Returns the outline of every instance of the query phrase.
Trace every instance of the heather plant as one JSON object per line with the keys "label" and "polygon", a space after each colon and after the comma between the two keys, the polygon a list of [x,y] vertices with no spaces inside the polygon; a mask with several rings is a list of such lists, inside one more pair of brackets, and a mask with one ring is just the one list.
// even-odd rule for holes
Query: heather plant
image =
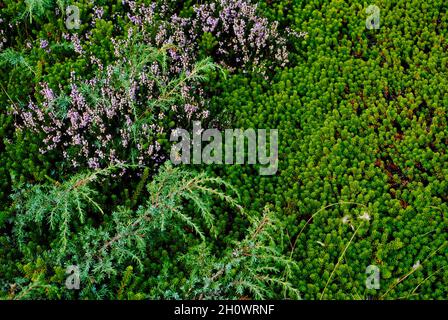
{"label": "heather plant", "polygon": [[[123,43],[114,64],[103,67],[101,62],[93,58],[92,62],[98,69],[98,75],[90,80],[78,81],[73,74],[69,96],[62,89],[58,95],[45,83],[41,83],[42,105],[37,105],[31,100],[26,108],[14,110],[21,120],[18,124],[19,128],[45,133],[44,146],[39,150],[43,153],[56,149],[64,155],[74,168],[87,166],[94,169],[119,163],[129,163],[141,165],[163,160],[163,156],[159,152],[161,148],[158,138],[164,135],[167,127],[165,118],[180,123],[202,107],[195,97],[199,84],[207,79],[207,74],[216,67],[210,60],[199,61],[190,72],[182,72],[176,77],[169,77],[168,72],[169,59],[166,54],[168,46],[157,49],[134,43],[134,39],[128,38],[128,42]],[[207,111],[203,110],[203,116],[207,117]]]}
{"label": "heather plant", "polygon": [[[171,50],[170,55],[178,63],[173,67],[178,71],[190,67],[197,57],[200,47],[199,45],[205,36],[211,38],[210,44],[207,48],[207,53],[213,56],[216,61],[229,69],[233,69],[241,67],[245,70],[253,70],[263,73],[268,65],[275,61],[281,66],[285,66],[288,61],[288,53],[286,47],[286,40],[277,29],[278,24],[269,22],[266,18],[260,17],[257,12],[257,5],[245,0],[221,0],[193,6],[193,12],[188,15],[180,16],[164,3],[159,7],[154,3],[150,6],[138,5],[136,1],[126,1],[122,2],[130,7],[131,13],[129,17],[134,24],[140,27],[140,30],[158,46],[169,44],[173,44],[180,50]],[[161,21],[157,21],[153,18],[160,10]]]}
{"label": "heather plant", "polygon": [[[104,61],[85,47],[94,44],[91,30],[80,33],[63,33],[61,37],[68,41],[75,52],[91,62],[84,67],[95,71],[90,79],[79,79],[79,74],[71,72],[69,88],[55,88],[46,82],[41,82],[38,89],[40,95],[36,100],[32,98],[25,107],[13,103],[18,128],[46,134],[41,149],[42,154],[56,149],[73,168],[87,165],[90,169],[126,162],[142,165],[161,162],[165,157],[166,152],[161,151],[167,129],[174,126],[187,126],[189,121],[207,119],[209,115],[206,104],[206,94],[201,87],[213,70],[219,68],[209,58],[198,60],[198,43],[202,33],[206,33],[217,39],[218,47],[212,55],[217,62],[229,69],[239,66],[245,68],[251,63],[254,67],[261,67],[270,53],[285,64],[287,60],[285,41],[277,32],[275,23],[271,25],[266,18],[257,17],[256,6],[243,1],[224,1],[214,4],[196,6],[193,16],[182,18],[171,12],[165,4],[153,4],[149,6],[131,1],[122,1],[123,6],[130,7],[128,17],[135,26],[127,29],[124,36],[112,37],[109,42],[114,46],[112,62]],[[23,55],[9,50],[2,54],[2,61],[14,66],[24,65],[34,72]],[[100,24],[104,12],[96,6],[93,25]],[[46,39],[40,42],[41,49],[52,48]]]}

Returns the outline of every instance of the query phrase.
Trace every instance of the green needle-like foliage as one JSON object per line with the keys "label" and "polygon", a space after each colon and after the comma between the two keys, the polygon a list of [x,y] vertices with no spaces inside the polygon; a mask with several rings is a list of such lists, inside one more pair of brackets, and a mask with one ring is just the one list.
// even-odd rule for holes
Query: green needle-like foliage
{"label": "green needle-like foliage", "polygon": [[18,212],[15,222],[15,230],[18,240],[19,245],[22,249],[27,239],[26,235],[30,228],[38,227],[43,237],[46,232],[47,226],[51,232],[55,232],[61,252],[65,250],[71,233],[71,229],[75,222],[84,223],[87,209],[91,208],[103,213],[102,209],[94,199],[98,192],[90,186],[92,183],[120,168],[121,167],[116,166],[87,173],[79,174],[62,183],[54,181],[50,184],[40,185],[36,185],[28,189],[23,188],[18,189],[16,194],[13,196],[15,207]]}
{"label": "green needle-like foliage", "polygon": [[288,282],[282,274],[285,269],[297,269],[297,263],[282,253],[282,242],[284,236],[280,227],[281,223],[273,212],[266,207],[261,217],[250,217],[251,223],[246,236],[243,240],[234,242],[232,247],[220,258],[213,255],[205,243],[201,244],[191,254],[184,257],[185,262],[192,271],[187,284],[183,289],[189,299],[237,299],[245,297],[251,297],[257,299],[266,299],[273,298],[283,293],[285,298],[300,299],[300,293],[292,283]]}
{"label": "green needle-like foliage", "polygon": [[[40,241],[51,235],[52,249],[45,254],[54,262],[53,267],[64,265],[77,265],[81,271],[81,279],[89,288],[103,284],[105,280],[120,273],[129,263],[134,264],[143,272],[143,261],[168,229],[171,233],[182,234],[187,229],[198,235],[203,242],[207,236],[201,226],[206,227],[211,235],[217,236],[213,225],[215,218],[211,212],[212,198],[216,198],[241,211],[240,207],[234,197],[229,195],[236,192],[230,185],[220,178],[209,177],[204,173],[197,173],[176,168],[167,163],[147,186],[148,198],[136,211],[122,206],[117,208],[110,215],[105,213],[94,199],[97,193],[92,184],[124,167],[113,167],[77,175],[62,183],[53,182],[50,186],[34,186],[30,190],[17,193],[14,198],[18,213],[15,225],[16,235],[23,253],[30,258],[35,254],[26,248],[26,230],[38,226],[41,231]],[[86,221],[85,216],[88,208],[102,212],[105,216],[100,228]],[[186,210],[187,203],[190,209]]]}

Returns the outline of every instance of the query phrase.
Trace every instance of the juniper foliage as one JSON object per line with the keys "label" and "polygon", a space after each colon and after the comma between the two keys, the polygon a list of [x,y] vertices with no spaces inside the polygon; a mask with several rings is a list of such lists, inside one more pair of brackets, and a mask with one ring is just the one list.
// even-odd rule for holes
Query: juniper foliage
{"label": "juniper foliage", "polygon": [[284,277],[282,270],[289,269],[297,270],[296,262],[284,254],[284,242],[288,238],[283,233],[280,222],[276,214],[267,207],[260,216],[253,216],[249,218],[251,223],[244,240],[236,241],[220,258],[213,254],[210,248],[206,243],[202,243],[183,258],[187,267],[192,270],[186,285],[182,289],[188,299],[238,299],[244,297],[249,297],[257,299],[271,299],[282,294],[284,298],[300,299],[300,291]]}

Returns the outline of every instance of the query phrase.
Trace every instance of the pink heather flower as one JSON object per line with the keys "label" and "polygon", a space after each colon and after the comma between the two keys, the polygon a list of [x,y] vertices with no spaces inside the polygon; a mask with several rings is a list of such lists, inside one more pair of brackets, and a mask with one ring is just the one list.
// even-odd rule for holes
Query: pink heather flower
{"label": "pink heather flower", "polygon": [[76,145],[81,145],[82,143],[81,139],[79,134],[77,134],[77,135],[73,137],[73,144]]}
{"label": "pink heather flower", "polygon": [[79,39],[77,34],[73,34],[71,37],[71,40],[74,47],[75,52],[81,54],[83,54],[83,50],[81,45],[80,43],[80,39]]}
{"label": "pink heather flower", "polygon": [[40,48],[44,49],[47,48],[47,47],[49,44],[47,40],[41,40],[40,43]]}
{"label": "pink heather flower", "polygon": [[47,102],[52,102],[54,99],[54,95],[53,91],[49,88],[48,83],[43,83],[41,84],[42,88],[41,93],[43,95]]}
{"label": "pink heather flower", "polygon": [[188,118],[191,118],[192,114],[198,109],[198,107],[190,104],[185,104],[184,106],[184,110],[187,115]]}
{"label": "pink heather flower", "polygon": [[100,168],[99,161],[98,163],[98,158],[94,157],[88,160],[88,164],[89,168],[93,169],[97,169]]}
{"label": "pink heather flower", "polygon": [[94,19],[101,19],[104,13],[104,11],[103,7],[96,7],[96,6],[92,9],[94,9]]}

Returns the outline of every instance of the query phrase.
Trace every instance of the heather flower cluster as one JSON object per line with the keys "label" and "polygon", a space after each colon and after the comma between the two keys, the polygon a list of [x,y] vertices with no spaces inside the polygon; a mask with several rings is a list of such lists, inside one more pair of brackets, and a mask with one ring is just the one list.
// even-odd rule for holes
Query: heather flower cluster
{"label": "heather flower cluster", "polygon": [[201,107],[195,100],[195,92],[202,92],[198,86],[204,75],[214,65],[204,62],[193,69],[194,74],[171,77],[168,73],[166,48],[158,49],[131,43],[132,37],[131,33],[126,41],[114,40],[121,48],[117,53],[115,63],[106,67],[95,57],[90,58],[92,65],[98,68],[97,76],[88,80],[79,80],[72,73],[71,88],[68,94],[61,92],[57,95],[46,83],[42,83],[40,92],[44,101],[40,106],[31,100],[26,108],[15,111],[19,116],[18,127],[31,129],[36,132],[44,132],[46,136],[43,141],[45,145],[40,151],[44,153],[55,149],[61,150],[65,159],[70,161],[74,167],[85,166],[95,169],[108,165],[121,164],[130,161],[135,164],[142,165],[161,162],[165,157],[161,152],[161,146],[157,138],[165,134],[166,122],[168,118],[179,123],[184,119],[190,119],[195,111],[199,120],[208,116],[208,112],[197,112]]}
{"label": "heather flower cluster", "polygon": [[[201,86],[210,71],[219,64],[229,69],[237,68],[263,70],[265,61],[277,60],[284,66],[288,57],[284,39],[277,33],[277,23],[270,24],[267,19],[257,16],[257,6],[242,0],[220,0],[213,3],[197,5],[191,17],[181,17],[165,2],[144,5],[134,1],[122,0],[132,27],[117,33],[118,35],[110,40],[113,46],[114,62],[106,65],[96,56],[88,51],[93,46],[92,31],[87,28],[83,33],[63,33],[62,38],[71,43],[75,53],[90,61],[91,68],[96,70],[96,75],[88,79],[80,79],[72,72],[70,90],[60,88],[56,94],[46,83],[40,83],[43,102],[38,104],[31,99],[26,108],[16,109],[17,127],[45,133],[41,153],[58,150],[73,167],[84,166],[95,169],[114,164],[131,163],[141,165],[153,165],[162,162],[170,152],[160,145],[170,126],[187,127],[194,120],[203,120],[208,118],[206,93]],[[208,59],[199,60],[199,43],[205,32],[214,37],[216,46],[211,53],[215,63]],[[108,19],[101,5],[92,8],[92,28],[101,19]],[[49,40],[43,39],[39,44],[43,50],[49,47]]]}
{"label": "heather flower cluster", "polygon": [[[277,22],[271,23],[265,18],[257,15],[257,5],[244,0],[222,0],[194,6],[194,14],[190,17],[184,18],[171,11],[164,3],[159,7],[154,3],[148,7],[144,5],[137,5],[135,1],[123,0],[122,3],[128,6],[131,12],[128,16],[132,23],[139,27],[141,31],[152,45],[159,46],[174,44],[176,49],[169,50],[171,57],[176,63],[172,65],[176,72],[184,69],[188,69],[197,58],[201,37],[206,33],[214,37],[216,44],[211,54],[217,62],[229,69],[242,68],[246,70],[250,69],[264,73],[267,61],[273,61],[283,66],[288,62],[288,53],[286,47],[286,39],[279,34]],[[163,21],[154,21],[155,15],[161,16]]]}
{"label": "heather flower cluster", "polygon": [[221,0],[216,3],[205,4],[195,7],[196,19],[201,22],[201,27],[203,32],[208,32],[215,36],[218,40],[218,45],[216,51],[217,56],[231,66],[239,66],[246,67],[251,64],[256,67],[261,65],[269,59],[276,61],[283,67],[288,61],[288,53],[286,49],[286,39],[281,36],[277,30],[278,26],[277,22],[271,23],[265,18],[257,16],[257,5],[251,4],[246,1],[241,0],[235,1]]}

